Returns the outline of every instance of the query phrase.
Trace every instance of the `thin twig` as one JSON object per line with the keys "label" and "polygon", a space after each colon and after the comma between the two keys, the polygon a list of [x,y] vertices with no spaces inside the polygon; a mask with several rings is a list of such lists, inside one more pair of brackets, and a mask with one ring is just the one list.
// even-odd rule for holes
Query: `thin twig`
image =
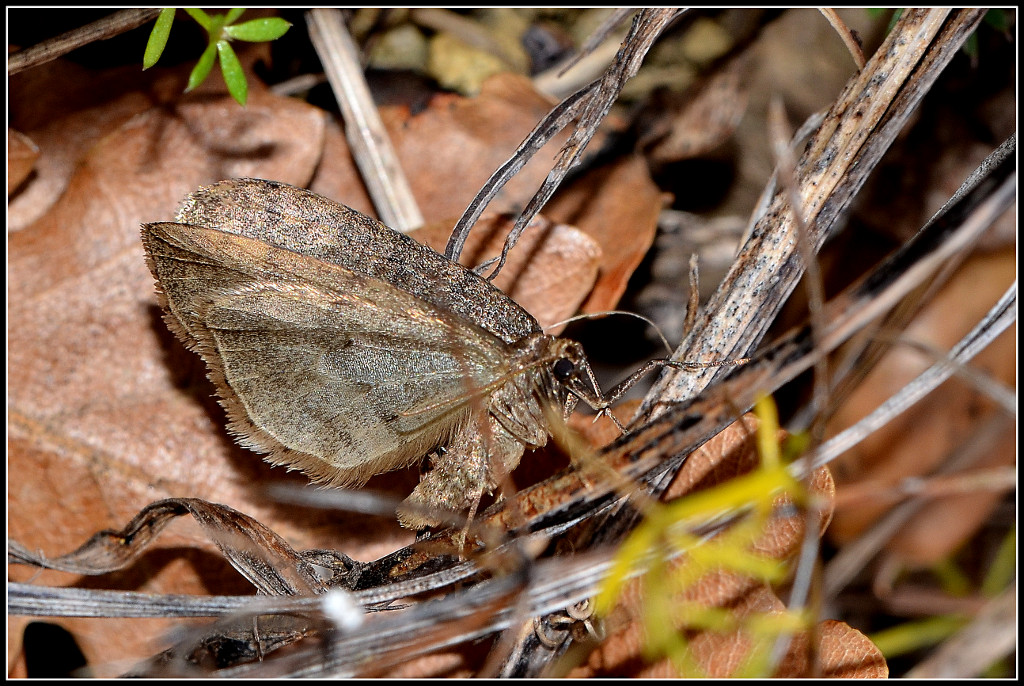
{"label": "thin twig", "polygon": [[356,47],[349,34],[340,10],[332,9],[313,9],[306,15],[310,36],[342,112],[347,140],[362,177],[382,221],[396,230],[406,232],[421,226],[424,221],[366,83]]}
{"label": "thin twig", "polygon": [[[825,299],[822,275],[809,233],[798,189],[794,157],[789,142],[791,136],[782,101],[775,97],[768,107],[768,125],[778,180],[788,202],[797,241],[797,255],[806,273],[805,283],[806,287],[811,335],[816,347],[821,333],[827,327],[824,319]],[[809,600],[817,566],[820,534],[814,524],[817,514],[813,508],[806,508],[804,534],[787,608],[794,613],[801,613]],[[829,391],[828,364],[824,356],[814,364],[812,403],[812,415],[818,419],[812,426],[811,444],[816,447],[823,438],[825,428],[823,419]],[[769,673],[773,673],[788,652],[793,639],[793,634],[785,633],[777,638],[772,649]],[[805,476],[808,481],[813,477],[810,473]]]}
{"label": "thin twig", "polygon": [[[822,274],[804,216],[804,211],[797,184],[795,160],[788,142],[791,135],[786,119],[784,107],[780,99],[774,98],[768,107],[768,124],[773,152],[775,157],[778,180],[789,205],[797,246],[797,257],[806,274],[804,281],[806,286],[809,316],[812,332],[819,332],[825,329],[824,312],[825,295]],[[823,358],[815,366],[813,383],[812,414],[819,419],[813,426],[812,437],[816,445],[824,433],[823,410],[827,403],[829,385],[827,360]]]}
{"label": "thin twig", "polygon": [[273,85],[269,89],[271,93],[284,97],[293,96],[310,90],[316,86],[327,81],[325,74],[310,74],[308,73],[299,75]]}
{"label": "thin twig", "polygon": [[591,52],[581,57],[566,71],[557,66],[540,73],[533,77],[533,86],[540,92],[555,98],[563,98],[596,79],[604,72],[613,61],[619,49],[619,44],[609,41],[599,45]]}
{"label": "thin twig", "polygon": [[[951,259],[931,282],[906,298],[902,304],[870,329],[864,331],[856,341],[845,347],[842,356],[835,366],[831,399],[833,407],[840,407],[891,345],[898,340],[896,336],[879,333],[886,331],[902,331],[945,282],[954,270],[968,255],[962,254]],[[966,194],[985,178],[991,169],[1016,153],[1016,137],[1014,133],[995,150],[974,170],[945,204],[930,218],[929,223],[939,219]],[[806,420],[799,415],[791,425],[799,429],[806,424]]]}
{"label": "thin twig", "polygon": [[487,278],[491,281],[499,273],[505,262],[509,251],[535,216],[554,193],[568,172],[577,162],[627,81],[638,72],[644,58],[656,39],[671,22],[682,13],[678,9],[643,9],[635,18],[629,34],[623,43],[614,63],[604,75],[583,106],[579,121],[563,147],[555,166],[518,218],[507,238],[497,265]]}
{"label": "thin twig", "polygon": [[822,445],[812,454],[794,462],[792,467],[796,473],[805,473],[830,462],[856,445],[862,440],[914,404],[955,373],[958,367],[965,364],[1015,321],[1016,293],[1015,282],[983,319],[950,351],[949,360],[943,359],[930,367],[855,425],[838,434]]}
{"label": "thin twig", "polygon": [[858,69],[863,69],[865,65],[865,58],[860,45],[854,33],[833,8],[818,8],[819,12],[824,16],[843,41],[851,55]]}
{"label": "thin twig", "polygon": [[[984,15],[981,10],[937,10],[908,10],[862,72],[854,76],[808,145],[797,171],[813,244],[818,247],[836,231],[848,205],[938,74]],[[792,220],[783,211],[784,193],[777,193],[768,212],[757,223],[739,257],[706,308],[698,324],[673,356],[679,360],[727,360],[746,356],[755,347],[802,274]],[[668,370],[652,388],[638,414],[657,412],[656,408],[694,395],[724,371],[713,368],[694,370]]]}
{"label": "thin twig", "polygon": [[694,327],[700,305],[699,276],[698,266],[699,262],[698,253],[691,253],[688,266],[689,296],[685,316],[683,328],[683,337]]}
{"label": "thin twig", "polygon": [[637,10],[634,8],[616,8],[586,40],[579,50],[568,59],[536,75],[533,80],[534,86],[539,91],[555,97],[563,98],[596,78],[608,68],[618,51],[618,45],[608,39],[614,29],[630,14]]}
{"label": "thin twig", "polygon": [[24,70],[53,60],[94,41],[108,39],[138,27],[156,18],[160,12],[160,8],[146,8],[121,10],[101,19],[9,55],[8,60],[8,76],[12,75]]}
{"label": "thin twig", "polygon": [[576,54],[566,63],[555,67],[563,75],[564,74],[586,56],[593,52],[601,43],[605,42],[614,30],[631,14],[637,11],[636,8],[615,8],[587,38]]}
{"label": "thin twig", "polygon": [[[855,540],[844,545],[835,557],[830,560],[825,568],[822,593],[825,599],[833,599],[852,580],[883,547],[925,504],[925,500],[913,499],[896,505]],[[1005,416],[997,415],[976,431],[966,443],[957,446],[934,473],[945,474],[963,469],[986,455],[998,439],[1000,434],[1009,424]]]}
{"label": "thin twig", "polygon": [[54,616],[55,608],[59,608],[61,617],[206,617],[238,612],[264,613],[309,611],[322,604],[322,596],[254,596],[250,595],[230,596],[206,596],[105,590],[88,588],[37,586],[33,584],[10,582],[8,586],[8,614],[31,616]]}
{"label": "thin twig", "polygon": [[453,229],[445,250],[445,256],[454,261],[457,261],[468,237],[469,232],[482,214],[487,205],[498,193],[501,189],[532,157],[539,150],[577,115],[582,105],[597,87],[596,81],[566,98],[548,113],[520,145],[513,155],[493,173],[467,207]]}
{"label": "thin twig", "polygon": [[[939,385],[952,374],[958,365],[964,364],[1015,321],[1015,284],[973,330],[962,339],[950,354],[950,360],[937,363],[927,370],[855,425],[842,432],[812,453],[791,465],[794,470],[807,472],[834,459],[871,434]],[[907,520],[923,506],[923,501],[913,500],[898,505],[856,541],[845,546],[826,568],[824,576],[823,593],[825,598],[834,597]],[[959,446],[937,473],[946,473],[961,469],[981,455],[987,454],[987,448],[995,440],[996,428],[1006,424],[1005,416],[995,416],[968,446]]]}

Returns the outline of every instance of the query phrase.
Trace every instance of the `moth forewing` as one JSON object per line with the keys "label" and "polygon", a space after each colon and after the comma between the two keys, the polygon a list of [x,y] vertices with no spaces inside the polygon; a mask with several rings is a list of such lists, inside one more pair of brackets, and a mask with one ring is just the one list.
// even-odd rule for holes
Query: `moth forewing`
{"label": "moth forewing", "polygon": [[[158,224],[144,226],[144,237],[152,268],[175,322],[173,328],[186,343],[202,355],[231,422],[231,428],[246,446],[268,454],[270,462],[303,470],[318,482],[341,485],[360,484],[373,475],[407,465],[446,442],[466,419],[451,400],[460,390],[470,367],[470,377],[484,384],[505,372],[505,343],[468,321],[448,315],[420,299],[366,276],[243,237],[190,225]],[[435,412],[411,413],[407,410],[428,400],[439,404]],[[197,290],[197,283],[216,286]]]}

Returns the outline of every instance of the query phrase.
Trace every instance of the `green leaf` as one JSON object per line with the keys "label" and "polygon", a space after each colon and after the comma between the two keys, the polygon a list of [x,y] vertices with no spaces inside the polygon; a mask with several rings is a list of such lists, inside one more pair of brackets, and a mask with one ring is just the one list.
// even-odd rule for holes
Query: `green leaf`
{"label": "green leaf", "polygon": [[893,13],[891,17],[886,30],[886,34],[891,32],[895,25],[899,20],[903,12],[903,8],[897,8]]}
{"label": "green leaf", "polygon": [[870,639],[886,658],[891,658],[924,648],[941,642],[961,629],[968,623],[969,618],[950,614],[948,615],[939,615],[906,622],[871,634]]}
{"label": "green leaf", "polygon": [[190,16],[206,30],[209,32],[212,22],[212,18],[202,10],[198,8],[185,8],[185,12]]}
{"label": "green leaf", "polygon": [[273,41],[279,38],[285,34],[291,26],[291,23],[278,17],[272,17],[251,20],[238,25],[225,27],[225,31],[231,38],[251,42]]}
{"label": "green leaf", "polygon": [[247,95],[247,84],[244,72],[236,54],[226,40],[221,40],[216,43],[219,54],[221,69],[230,94],[242,106],[246,105]]}
{"label": "green leaf", "polygon": [[225,24],[228,25],[232,24],[246,11],[245,8],[232,8],[226,13],[225,18]]}
{"label": "green leaf", "polygon": [[212,68],[217,52],[215,44],[210,44],[204,51],[196,65],[191,72],[186,90],[187,93],[192,90],[203,82],[209,74]]}
{"label": "green leaf", "polygon": [[981,593],[987,597],[994,597],[1013,582],[1016,574],[1016,529],[1014,525],[1005,536],[990,564],[981,584]]}
{"label": "green leaf", "polygon": [[175,12],[175,8],[163,8],[155,23],[148,40],[144,55],[143,68],[145,70],[155,65],[159,59],[166,46],[169,36]]}
{"label": "green leaf", "polygon": [[971,59],[973,63],[977,61],[979,54],[979,43],[977,34],[977,30],[969,35],[963,44],[961,50]]}
{"label": "green leaf", "polygon": [[1007,12],[1005,10],[997,9],[989,9],[984,18],[985,23],[1002,32],[1007,32],[1010,26]]}

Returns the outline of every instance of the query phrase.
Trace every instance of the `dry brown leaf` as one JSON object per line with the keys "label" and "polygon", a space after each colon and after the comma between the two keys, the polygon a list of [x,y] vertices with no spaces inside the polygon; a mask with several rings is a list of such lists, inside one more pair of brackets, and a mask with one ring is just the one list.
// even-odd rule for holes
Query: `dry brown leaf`
{"label": "dry brown leaf", "polygon": [[[920,568],[928,567],[951,556],[987,522],[994,510],[1005,497],[1006,490],[972,490],[967,482],[968,492],[958,495],[936,498],[926,503],[915,516],[901,526],[887,547],[887,552],[901,563]],[[962,481],[967,481],[967,476],[995,466],[1014,466],[1018,443],[1016,427],[1010,426],[1003,432],[999,441],[967,471],[963,473]],[[949,480],[958,479],[955,474]]]}
{"label": "dry brown leaf", "polygon": [[[962,379],[952,379],[840,458],[835,471],[841,493],[844,484],[872,483],[877,501],[860,500],[837,512],[829,534],[838,543],[851,541],[894,505],[893,492],[901,479],[926,475],[958,450],[984,415],[995,412],[991,401]],[[1016,261],[1012,250],[980,254],[968,260],[904,333],[906,339],[925,342],[939,350],[947,350],[975,324],[1015,277]],[[986,519],[1003,494],[999,492],[978,492],[938,499],[908,522],[887,550],[895,556],[913,565],[928,565],[942,559],[968,539]],[[838,429],[848,426],[877,406],[935,361],[905,346],[896,345],[836,414],[833,425]],[[1014,333],[1007,330],[972,361],[970,365],[1013,387],[1016,373]],[[974,466],[1015,465],[1015,444],[1006,441]]]}
{"label": "dry brown leaf", "polygon": [[[563,327],[549,328],[573,315],[591,290],[597,275],[601,252],[597,243],[586,234],[574,227],[560,224],[554,225],[540,215],[528,228],[509,255],[505,266],[492,283],[514,299],[535,317],[546,332],[556,334]],[[507,215],[487,215],[473,227],[459,261],[470,268],[500,255],[504,240],[514,223],[514,217]],[[443,253],[455,220],[431,223],[409,235]]]}
{"label": "dry brown leaf", "polygon": [[[23,228],[41,217],[57,200],[65,190],[72,175],[84,157],[102,138],[115,132],[130,119],[156,106],[174,107],[186,85],[187,73],[180,68],[153,68],[144,72],[136,65],[98,70],[89,69],[65,60],[55,60],[12,76],[9,80],[10,125],[31,137],[39,147],[40,155],[33,180],[8,201],[8,230]],[[248,73],[252,64],[268,56],[267,43],[243,43],[236,46],[237,56]],[[195,91],[213,96],[224,89],[223,80],[213,77]],[[251,91],[259,90],[262,86],[249,75]]]}
{"label": "dry brown leaf", "polygon": [[456,652],[445,652],[432,654],[416,658],[389,671],[382,678],[397,680],[402,679],[444,678],[465,679],[473,678],[475,675],[473,670],[466,664],[465,656]]}
{"label": "dry brown leaf", "polygon": [[[803,539],[806,519],[804,514],[796,514],[786,517],[775,517],[767,525],[758,539],[752,543],[751,549],[771,559],[786,560],[797,554]],[[686,595],[687,599],[711,607],[731,607],[738,599],[743,597],[759,584],[744,576],[727,572],[713,572],[689,589]],[[827,468],[818,469],[810,485],[811,492],[823,505],[818,514],[819,531],[823,532],[831,516],[830,495],[835,491]],[[776,509],[793,503],[788,496],[775,498]],[[731,465],[726,468],[731,471]]]}
{"label": "dry brown leaf", "polygon": [[[827,678],[885,678],[889,675],[886,663],[878,648],[865,636],[845,623],[833,620],[825,620],[816,626],[817,648],[820,676]],[[643,664],[639,657],[644,641],[642,627],[637,623],[631,623],[612,640],[602,643],[602,649],[591,654],[587,665],[576,669],[569,675],[577,678],[626,676],[645,678],[678,678],[677,671],[669,660],[661,660],[653,664]],[[706,675],[713,678],[727,678],[733,676],[749,656],[753,644],[749,636],[741,632],[718,634],[706,632],[690,637],[690,646],[696,660]],[[811,667],[806,633],[793,636],[786,654],[775,673],[774,678],[802,678],[815,674]],[[747,594],[742,609],[736,609],[744,615],[781,613],[785,608],[770,589],[759,587]]]}
{"label": "dry brown leaf", "polygon": [[39,147],[28,137],[14,129],[8,128],[8,196],[12,194],[32,172],[36,161],[39,156]]}
{"label": "dry brown leaf", "polygon": [[822,676],[829,678],[888,678],[889,671],[884,657],[876,646],[865,635],[843,622],[832,620],[826,620],[818,625],[818,654]]}
{"label": "dry brown leaf", "polygon": [[758,464],[758,457],[755,449],[756,433],[758,422],[756,416],[748,413],[732,424],[689,456],[663,495],[663,500],[667,502],[696,491],[712,487],[753,469]]}
{"label": "dry brown leaf", "polygon": [[[696,633],[691,639],[692,653],[707,676],[726,678],[736,674],[755,648],[752,638],[745,629],[725,633],[704,631]],[[769,587],[759,584],[750,587],[728,605],[738,618],[745,618],[755,615],[781,614],[786,608]],[[796,671],[800,655],[806,652],[806,640],[802,637],[795,637],[786,656],[777,669],[776,676]],[[672,666],[663,661],[656,668],[664,669]],[[763,644],[756,649],[764,649]]]}
{"label": "dry brown leaf", "polygon": [[[819,674],[825,678],[887,678],[888,667],[880,651],[865,635],[843,622],[832,620],[826,620],[818,623],[815,629],[817,666],[813,666],[807,632],[793,636],[785,656],[774,673],[775,678],[802,678]],[[726,677],[732,676],[748,657],[754,644],[749,636],[741,631],[728,634],[703,633],[695,636],[691,643],[696,657],[709,676]],[[741,616],[780,614],[786,609],[769,587],[759,587],[751,592],[736,612]],[[662,670],[670,666],[662,663]]]}
{"label": "dry brown leaf", "polygon": [[588,314],[614,309],[625,290],[631,276],[653,243],[659,215],[666,199],[652,181],[645,161],[640,156],[631,156],[590,171],[561,189],[545,207],[544,214],[553,221],[578,227],[598,242],[603,256],[597,282],[581,309]]}
{"label": "dry brown leaf", "polygon": [[[302,103],[254,91],[244,111],[228,97],[205,94],[185,98],[174,108],[156,108],[131,119],[89,151],[59,202],[40,220],[9,238],[9,536],[50,556],[69,552],[102,527],[122,527],[144,504],[169,495],[199,496],[230,504],[272,525],[296,547],[313,547],[337,532],[329,517],[290,518],[291,525],[275,526],[277,509],[260,491],[259,483],[284,474],[272,474],[257,456],[236,447],[224,433],[222,414],[209,398],[213,390],[196,370],[194,389],[179,370],[199,366],[167,333],[156,308],[152,279],[145,267],[138,231],[140,222],[171,218],[182,197],[197,186],[235,175],[265,176],[303,185],[319,159],[323,113]],[[196,532],[175,528],[156,550],[126,572],[105,580],[114,587],[159,592],[244,592],[244,587]],[[78,636],[90,664],[101,665],[154,652],[152,623],[145,622],[126,632],[114,622],[67,619],[60,622]],[[67,575],[11,567],[11,579],[68,584]],[[27,618],[17,617],[9,625],[9,636],[19,637]]]}
{"label": "dry brown leaf", "polygon": [[136,66],[96,72],[63,60],[56,60],[10,77],[9,82],[10,124],[32,138],[39,147],[40,153],[35,178],[9,201],[8,212],[9,230],[23,228],[43,215],[60,196],[81,159],[102,138],[131,118],[183,89],[183,76],[155,78],[153,74],[144,75]]}

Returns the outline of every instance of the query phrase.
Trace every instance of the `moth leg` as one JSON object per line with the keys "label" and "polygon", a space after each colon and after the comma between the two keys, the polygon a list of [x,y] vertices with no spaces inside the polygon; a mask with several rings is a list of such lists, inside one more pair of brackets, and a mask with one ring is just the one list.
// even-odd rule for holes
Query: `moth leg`
{"label": "moth leg", "polygon": [[476,413],[461,431],[454,435],[448,446],[431,459],[431,468],[423,475],[419,484],[398,509],[399,523],[408,528],[419,528],[450,522],[450,517],[444,517],[443,512],[462,513],[472,508],[474,514],[484,494],[492,492],[497,486],[500,474],[515,467],[525,449],[524,445],[513,437],[487,412]]}
{"label": "moth leg", "polygon": [[605,394],[601,391],[588,364],[582,369],[587,373],[593,391],[580,384],[570,389],[573,394],[583,401],[592,409],[597,411],[599,416],[604,415],[611,419],[622,433],[626,433],[626,429],[611,412],[610,408],[634,385],[642,378],[653,370],[668,367],[679,369],[698,369],[712,367],[729,366],[748,362],[750,358],[741,358],[733,361],[716,363],[682,362],[665,359],[656,359],[650,360],[619,383]]}
{"label": "moth leg", "polygon": [[747,357],[718,362],[689,362],[664,359],[656,359],[650,360],[609,391],[607,395],[599,398],[600,407],[593,407],[592,409],[603,411],[618,400],[634,385],[643,377],[654,370],[666,367],[685,370],[702,369],[716,367],[723,367],[736,366],[748,363],[751,359]]}

